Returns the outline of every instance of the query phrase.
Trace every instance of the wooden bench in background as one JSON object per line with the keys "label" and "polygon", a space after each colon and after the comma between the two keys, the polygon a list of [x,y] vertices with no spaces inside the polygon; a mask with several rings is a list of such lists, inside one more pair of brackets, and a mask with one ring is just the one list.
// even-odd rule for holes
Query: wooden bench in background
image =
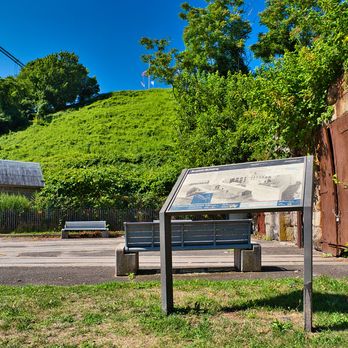
{"label": "wooden bench in background", "polygon": [[106,238],[109,237],[109,230],[106,225],[106,221],[66,221],[64,227],[61,231],[61,238],[64,239],[69,238],[69,232],[80,232],[78,231],[86,232],[84,231],[92,232],[99,231],[102,233],[102,237]]}

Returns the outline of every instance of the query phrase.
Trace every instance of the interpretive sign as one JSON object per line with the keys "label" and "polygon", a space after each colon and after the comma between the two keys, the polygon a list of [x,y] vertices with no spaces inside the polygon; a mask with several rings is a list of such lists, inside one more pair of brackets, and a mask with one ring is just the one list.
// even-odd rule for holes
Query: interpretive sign
{"label": "interpretive sign", "polygon": [[183,212],[225,210],[246,210],[276,208],[294,208],[303,206],[305,172],[305,162],[303,157],[291,159],[257,162],[230,165],[191,169],[187,170],[178,190],[176,192],[172,202],[168,208],[167,212]]}
{"label": "interpretive sign", "polygon": [[313,271],[312,254],[313,250],[312,241],[313,156],[267,161],[189,169],[183,170],[167,199],[160,212],[160,233],[162,308],[165,313],[169,315],[173,310],[172,244],[171,230],[172,218],[182,215],[205,214],[227,214],[235,212],[258,212],[303,211],[304,267],[304,292],[303,296],[304,312],[304,327],[306,331],[312,331],[312,285]]}

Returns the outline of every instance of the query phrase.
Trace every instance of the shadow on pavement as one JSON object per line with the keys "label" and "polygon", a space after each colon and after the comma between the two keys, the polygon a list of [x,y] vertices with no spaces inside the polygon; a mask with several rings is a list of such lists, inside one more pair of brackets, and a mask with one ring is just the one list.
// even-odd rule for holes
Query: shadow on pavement
{"label": "shadow on pavement", "polygon": [[[198,273],[218,273],[231,272],[235,272],[239,274],[244,274],[243,272],[239,272],[233,267],[204,267],[186,268],[188,267],[182,268],[173,268],[173,274],[177,274]],[[262,266],[261,272],[247,272],[250,273],[255,273],[253,274],[268,272],[283,272],[294,271],[283,267],[271,266]],[[144,268],[138,270],[137,275],[147,275],[160,274],[160,268]]]}

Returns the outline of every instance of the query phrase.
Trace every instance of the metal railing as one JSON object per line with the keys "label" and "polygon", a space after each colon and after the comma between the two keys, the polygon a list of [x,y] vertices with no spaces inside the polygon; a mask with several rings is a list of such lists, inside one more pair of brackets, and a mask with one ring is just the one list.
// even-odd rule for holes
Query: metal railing
{"label": "metal railing", "polygon": [[76,220],[81,221],[106,220],[109,230],[114,231],[124,230],[123,224],[125,221],[134,222],[141,222],[152,221],[158,218],[158,211],[153,209],[127,209],[105,208],[87,208],[85,209],[54,209],[36,210],[32,209],[20,211],[6,210],[0,211],[0,233],[21,232],[33,232],[60,231],[66,221],[72,221]]}

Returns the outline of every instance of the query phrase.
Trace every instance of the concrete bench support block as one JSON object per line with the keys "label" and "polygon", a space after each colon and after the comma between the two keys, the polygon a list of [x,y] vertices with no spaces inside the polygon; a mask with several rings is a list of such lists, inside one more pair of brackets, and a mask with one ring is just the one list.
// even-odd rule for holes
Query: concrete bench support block
{"label": "concrete bench support block", "polygon": [[109,238],[110,235],[108,230],[104,231],[102,231],[102,238]]}
{"label": "concrete bench support block", "polygon": [[249,250],[237,249],[234,250],[234,264],[237,271],[244,272],[260,272],[261,270],[261,245],[259,244],[253,244],[253,249]]}
{"label": "concrete bench support block", "polygon": [[138,272],[139,266],[139,254],[138,252],[130,253],[125,253],[123,248],[121,249],[116,249],[116,253],[115,255],[116,259],[116,263],[115,276],[126,276],[132,273],[136,274]]}
{"label": "concrete bench support block", "polygon": [[69,232],[67,231],[62,231],[61,234],[61,239],[68,239],[69,237]]}

